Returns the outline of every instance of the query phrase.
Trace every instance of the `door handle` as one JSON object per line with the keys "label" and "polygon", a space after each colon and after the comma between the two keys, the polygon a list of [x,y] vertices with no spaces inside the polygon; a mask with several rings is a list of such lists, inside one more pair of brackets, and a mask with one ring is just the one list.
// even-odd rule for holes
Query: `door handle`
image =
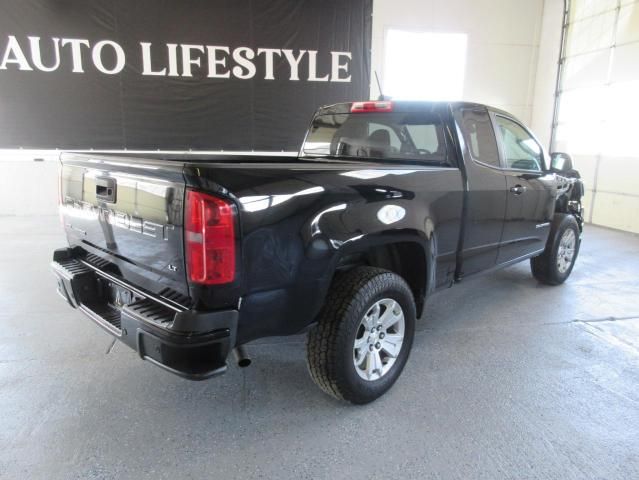
{"label": "door handle", "polygon": [[520,195],[526,191],[526,187],[521,185],[516,185],[510,188],[510,192],[511,192],[516,195]]}

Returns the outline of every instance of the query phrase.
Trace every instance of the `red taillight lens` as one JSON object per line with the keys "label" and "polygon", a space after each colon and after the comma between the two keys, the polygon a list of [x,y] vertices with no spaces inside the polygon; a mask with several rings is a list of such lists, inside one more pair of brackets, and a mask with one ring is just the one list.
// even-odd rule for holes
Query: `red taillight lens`
{"label": "red taillight lens", "polygon": [[235,225],[233,208],[232,204],[220,198],[187,189],[186,196],[185,221],[185,239],[186,261],[189,280],[195,283],[211,285],[229,283],[235,279]]}
{"label": "red taillight lens", "polygon": [[367,101],[365,102],[356,102],[352,103],[351,109],[351,113],[357,113],[380,112],[393,112],[393,106],[392,102],[388,101]]}

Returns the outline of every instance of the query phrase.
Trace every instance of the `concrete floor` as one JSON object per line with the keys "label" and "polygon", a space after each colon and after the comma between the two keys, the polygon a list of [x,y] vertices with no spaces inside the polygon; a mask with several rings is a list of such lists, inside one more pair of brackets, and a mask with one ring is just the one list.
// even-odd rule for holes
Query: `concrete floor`
{"label": "concrete floor", "polygon": [[119,343],[111,349],[111,338],[57,297],[48,265],[52,249],[65,244],[56,218],[0,218],[0,479],[286,478],[363,478],[370,473],[379,478],[453,478],[625,479],[639,478],[639,237],[589,226],[573,276],[562,287],[544,287],[532,280],[527,263],[458,286],[432,297],[420,322],[412,355],[402,377],[388,394],[370,406],[356,407],[333,401],[314,386],[306,371],[303,337],[270,340],[248,347],[255,363],[248,369],[231,368],[225,376],[198,384],[180,379],[138,359],[135,353]]}

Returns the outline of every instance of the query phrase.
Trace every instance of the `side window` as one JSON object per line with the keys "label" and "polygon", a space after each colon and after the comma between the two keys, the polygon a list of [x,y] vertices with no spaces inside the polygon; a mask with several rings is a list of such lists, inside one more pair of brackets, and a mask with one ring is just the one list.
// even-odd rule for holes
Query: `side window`
{"label": "side window", "polygon": [[541,171],[542,159],[542,149],[526,130],[520,125],[504,117],[496,116],[496,119],[503,145],[506,168],[536,171]]}
{"label": "side window", "polygon": [[500,167],[499,155],[496,141],[489,115],[486,110],[472,109],[464,109],[461,111],[462,121],[462,130],[465,141],[470,151],[471,155],[475,160],[491,166]]}
{"label": "side window", "polygon": [[397,152],[399,152],[401,147],[401,141],[393,129],[385,125],[374,123],[368,123],[368,132],[369,138],[383,138],[383,136],[379,133],[384,131],[388,132],[388,136],[390,139],[390,146]]}

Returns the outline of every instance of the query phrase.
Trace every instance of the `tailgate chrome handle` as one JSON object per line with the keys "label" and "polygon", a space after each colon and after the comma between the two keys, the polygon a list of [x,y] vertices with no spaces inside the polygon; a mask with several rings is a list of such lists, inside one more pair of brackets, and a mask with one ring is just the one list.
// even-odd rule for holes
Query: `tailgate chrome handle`
{"label": "tailgate chrome handle", "polygon": [[116,203],[116,188],[117,186],[115,178],[105,177],[97,177],[95,181],[96,189],[95,193],[97,199],[111,203]]}

